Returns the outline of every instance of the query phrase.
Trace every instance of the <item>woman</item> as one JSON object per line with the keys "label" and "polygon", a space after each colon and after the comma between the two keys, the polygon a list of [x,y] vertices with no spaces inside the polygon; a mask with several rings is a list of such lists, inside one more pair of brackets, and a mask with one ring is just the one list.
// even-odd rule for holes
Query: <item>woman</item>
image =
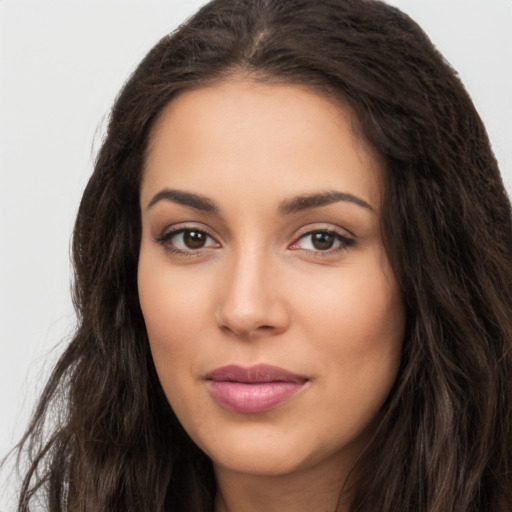
{"label": "woman", "polygon": [[[150,52],[125,86],[113,107],[108,133],[82,201],[74,232],[75,299],[81,325],[50,379],[23,443],[32,447],[31,463],[20,497],[20,510],[28,510],[32,496],[41,490],[50,510],[195,510],[482,511],[507,511],[511,503],[512,229],[510,207],[484,128],[461,84],[419,28],[402,13],[380,2],[355,0],[213,1]],[[60,412],[49,438],[41,435],[53,411]]]}

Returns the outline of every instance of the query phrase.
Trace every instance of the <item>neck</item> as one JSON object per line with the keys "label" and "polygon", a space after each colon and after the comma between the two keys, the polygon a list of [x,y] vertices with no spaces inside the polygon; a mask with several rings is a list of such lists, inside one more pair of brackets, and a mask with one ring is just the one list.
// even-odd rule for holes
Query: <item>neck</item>
{"label": "neck", "polygon": [[256,475],[240,473],[219,467],[215,468],[218,485],[218,489],[215,506],[215,512],[309,512],[313,510],[317,512],[348,512],[350,504],[350,495],[346,490],[349,486],[345,484],[349,471],[343,471],[334,467],[313,468],[295,471],[285,475]]}

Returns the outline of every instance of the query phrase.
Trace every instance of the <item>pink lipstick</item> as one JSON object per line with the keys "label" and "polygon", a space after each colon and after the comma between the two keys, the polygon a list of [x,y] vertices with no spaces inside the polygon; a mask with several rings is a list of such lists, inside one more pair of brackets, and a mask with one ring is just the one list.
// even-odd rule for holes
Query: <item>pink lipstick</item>
{"label": "pink lipstick", "polygon": [[246,368],[235,365],[230,365],[219,368],[209,373],[205,377],[210,391],[219,404],[236,412],[249,413],[256,413],[271,410],[287,400],[301,390],[309,379],[277,367],[262,364]]}

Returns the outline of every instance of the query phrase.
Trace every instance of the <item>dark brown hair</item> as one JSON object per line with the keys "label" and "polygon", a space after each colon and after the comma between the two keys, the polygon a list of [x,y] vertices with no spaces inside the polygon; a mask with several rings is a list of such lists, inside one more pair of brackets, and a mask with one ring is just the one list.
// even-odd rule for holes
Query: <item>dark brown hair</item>
{"label": "dark brown hair", "polygon": [[212,511],[215,485],[211,462],[188,438],[168,405],[154,368],[137,294],[137,265],[140,240],[139,186],[150,129],[162,109],[181,91],[207,85],[241,72],[260,80],[305,85],[339,97],[355,110],[363,135],[386,160],[382,237],[402,291],[408,317],[402,364],[375,437],[359,462],[351,512],[501,512],[512,508],[512,225],[510,205],[483,125],[460,81],[418,26],[398,10],[376,0],[214,0],[172,34],[163,38],[149,53],[125,85],[113,107],[106,137],[80,206],[73,239],[75,273],[74,298],[79,322],[77,332],[51,375],[28,430],[18,448],[28,454],[29,465],[20,495],[19,511],[28,511],[33,497],[43,495],[50,512]]}

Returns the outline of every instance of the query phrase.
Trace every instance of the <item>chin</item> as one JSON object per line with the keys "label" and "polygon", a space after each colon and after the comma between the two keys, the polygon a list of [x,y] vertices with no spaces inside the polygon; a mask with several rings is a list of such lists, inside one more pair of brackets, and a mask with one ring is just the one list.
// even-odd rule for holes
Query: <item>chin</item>
{"label": "chin", "polygon": [[237,428],[225,430],[221,436],[209,437],[204,444],[196,440],[201,448],[211,459],[216,469],[254,476],[283,476],[302,471],[306,471],[315,467],[327,464],[331,469],[351,467],[367,439],[347,437],[346,441],[339,438],[327,438],[320,443],[318,437],[307,435],[301,435],[300,431],[284,433],[278,429],[273,429],[266,425],[244,425],[239,424]]}
{"label": "chin", "polygon": [[267,449],[242,447],[240,448],[235,446],[228,452],[213,455],[212,460],[215,468],[221,468],[228,471],[254,476],[283,476],[294,472],[301,469],[306,469],[308,462],[296,454],[274,450]]}

